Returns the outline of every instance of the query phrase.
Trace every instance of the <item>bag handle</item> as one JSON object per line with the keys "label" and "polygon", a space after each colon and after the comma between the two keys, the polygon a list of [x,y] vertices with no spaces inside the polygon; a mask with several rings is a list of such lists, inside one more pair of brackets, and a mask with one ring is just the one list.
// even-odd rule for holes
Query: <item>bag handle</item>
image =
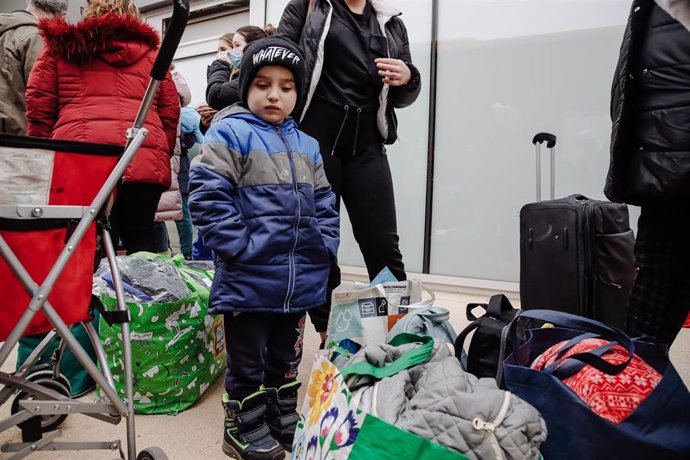
{"label": "bag handle", "polygon": [[464,329],[463,329],[457,337],[454,345],[456,356],[461,356],[458,352],[459,350],[463,350],[466,337],[480,325],[480,319],[476,319]]}
{"label": "bag handle", "polygon": [[480,307],[484,309],[486,313],[482,316],[487,316],[498,319],[503,316],[504,313],[516,310],[512,305],[509,299],[503,294],[496,294],[490,297],[489,303],[468,303],[466,309],[466,316],[469,321],[474,321],[478,319],[472,312],[475,308]]}
{"label": "bag handle", "polygon": [[[634,354],[634,343],[624,332],[619,329],[601,322],[571,314],[557,311],[536,309],[536,310],[520,310],[509,326],[509,336],[516,363],[521,366],[529,366],[528,350],[519,347],[516,330],[518,321],[523,318],[537,320],[577,331],[590,332],[598,335],[603,339],[620,344],[627,352],[627,358],[625,362],[617,365],[612,364],[592,352],[580,353],[570,356],[569,359],[580,361],[610,375],[616,375],[625,369],[631,361]],[[571,365],[563,371],[565,375],[567,369],[572,369]]]}
{"label": "bag handle", "polygon": [[[577,359],[573,359],[577,354],[571,356],[559,359],[543,370],[545,372],[553,375],[561,380],[564,380],[574,375],[582,369],[585,365],[585,363]],[[588,353],[600,357],[615,347],[618,344],[614,342],[610,342],[587,352]],[[577,341],[579,342],[586,339],[583,338]],[[612,376],[616,374],[608,374]]]}
{"label": "bag handle", "polygon": [[[584,333],[586,334],[579,335],[571,339],[567,342],[555,352],[552,356],[555,356],[554,363],[557,361],[563,362],[562,361],[564,354],[574,346],[579,343],[586,339],[593,338],[597,338],[601,337],[597,334],[589,333]],[[547,368],[552,366],[550,365],[546,366],[543,366],[537,370],[543,370]]]}
{"label": "bag handle", "polygon": [[487,315],[494,318],[498,318],[502,317],[504,313],[509,312],[515,310],[510,301],[504,294],[496,294],[490,298],[487,310]]}
{"label": "bag handle", "polygon": [[428,361],[433,351],[434,341],[432,337],[406,333],[402,333],[395,336],[389,343],[389,345],[396,346],[414,343],[420,343],[423,345],[407,351],[394,361],[381,367],[375,366],[367,362],[359,362],[345,366],[339,371],[345,378],[351,375],[358,375],[371,376],[377,379],[389,377],[414,366]]}
{"label": "bag handle", "polygon": [[400,305],[389,302],[389,305],[399,308],[419,309],[424,308],[432,307],[434,305],[436,297],[435,298],[435,293],[421,283],[421,289],[429,294],[429,298],[420,301],[409,305]]}
{"label": "bag handle", "polygon": [[472,312],[475,308],[480,307],[484,309],[485,311],[488,310],[488,304],[484,303],[468,303],[466,307],[466,316],[468,321],[474,321],[478,320],[479,317],[475,316]]}

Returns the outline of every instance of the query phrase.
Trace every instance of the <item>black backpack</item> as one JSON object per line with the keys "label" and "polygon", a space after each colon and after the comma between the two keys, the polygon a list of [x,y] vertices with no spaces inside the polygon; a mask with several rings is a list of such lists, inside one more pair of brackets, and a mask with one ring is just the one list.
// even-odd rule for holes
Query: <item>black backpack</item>
{"label": "black backpack", "polygon": [[[473,322],[458,335],[455,344],[456,356],[460,356],[459,350],[463,350],[465,339],[470,332],[475,330],[467,353],[467,371],[478,377],[488,377],[495,378],[500,387],[502,383],[503,360],[513,351],[507,338],[508,326],[519,310],[514,308],[507,297],[501,293],[491,297],[488,304],[476,303],[471,303],[467,305],[466,313],[468,320]],[[478,318],[471,312],[478,307],[482,308],[487,312],[482,316]]]}

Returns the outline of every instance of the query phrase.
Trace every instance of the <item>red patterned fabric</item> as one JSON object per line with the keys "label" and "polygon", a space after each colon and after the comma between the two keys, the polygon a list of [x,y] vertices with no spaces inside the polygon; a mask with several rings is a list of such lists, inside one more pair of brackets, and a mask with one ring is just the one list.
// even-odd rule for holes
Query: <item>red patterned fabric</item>
{"label": "red patterned fabric", "polygon": [[[577,373],[562,381],[569,387],[598,415],[615,423],[620,423],[637,408],[652,391],[660,381],[662,376],[635,354],[630,364],[619,374],[612,376],[587,365]],[[606,340],[591,338],[582,341],[560,356],[559,351],[568,341],[561,342],[549,348],[536,359],[531,367],[537,369],[542,369],[561,358],[566,358],[574,354],[590,351],[608,343]],[[616,345],[602,356],[610,364],[621,364],[627,360],[627,351],[621,345]]]}

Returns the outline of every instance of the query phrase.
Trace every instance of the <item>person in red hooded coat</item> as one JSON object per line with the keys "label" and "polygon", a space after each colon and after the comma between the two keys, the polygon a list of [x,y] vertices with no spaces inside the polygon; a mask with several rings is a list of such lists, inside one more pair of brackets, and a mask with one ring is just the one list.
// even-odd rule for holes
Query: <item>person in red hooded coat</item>
{"label": "person in red hooded coat", "polygon": [[[124,145],[127,128],[132,126],[150,79],[150,73],[160,41],[158,33],[143,21],[132,0],[91,0],[84,9],[80,23],[70,24],[63,19],[42,20],[38,26],[46,46],[37,60],[27,83],[26,100],[29,135],[56,139]],[[128,254],[140,251],[152,251],[154,247],[153,222],[158,202],[163,191],[169,187],[171,179],[170,158],[174,150],[180,107],[176,89],[169,73],[160,86],[144,126],[150,133],[124,173],[111,216],[113,242],[121,240]]]}

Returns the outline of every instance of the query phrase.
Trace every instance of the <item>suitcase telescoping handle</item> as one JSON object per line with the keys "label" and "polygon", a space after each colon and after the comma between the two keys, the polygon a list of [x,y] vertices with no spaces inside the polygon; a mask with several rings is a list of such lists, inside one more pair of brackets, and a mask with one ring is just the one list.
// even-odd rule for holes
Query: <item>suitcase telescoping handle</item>
{"label": "suitcase telescoping handle", "polygon": [[173,58],[183,34],[189,17],[189,0],[172,0],[173,8],[173,12],[161,45],[158,51],[157,56],[151,71],[151,80],[141,104],[133,127],[135,131],[140,129],[143,125],[147,117],[148,112],[154,100],[159,86],[166,76]]}
{"label": "suitcase telescoping handle", "polygon": [[541,201],[541,192],[542,188],[541,181],[541,144],[545,142],[550,151],[550,198],[555,200],[555,154],[556,136],[549,133],[541,132],[534,135],[532,142],[535,146],[536,154],[536,179],[537,201]]}

